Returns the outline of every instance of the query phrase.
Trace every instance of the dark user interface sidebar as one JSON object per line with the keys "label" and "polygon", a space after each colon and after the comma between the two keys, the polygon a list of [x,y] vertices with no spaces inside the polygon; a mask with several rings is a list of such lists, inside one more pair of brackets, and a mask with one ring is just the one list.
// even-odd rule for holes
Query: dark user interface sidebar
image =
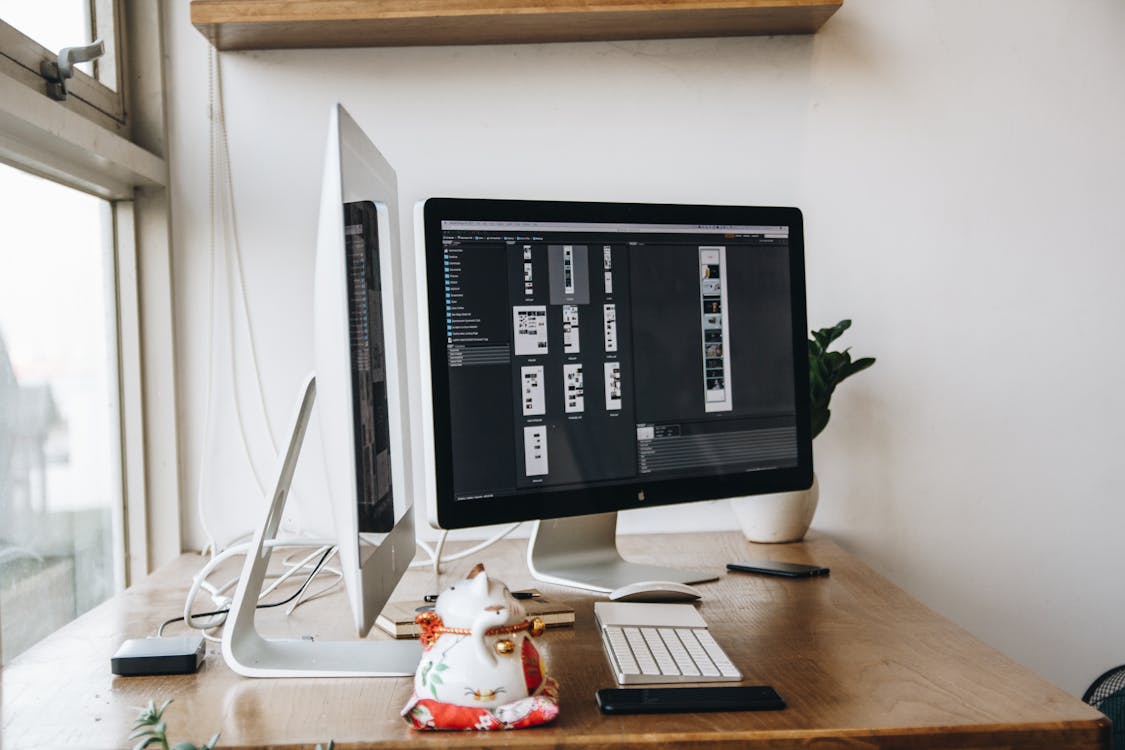
{"label": "dark user interface sidebar", "polygon": [[[495,297],[495,277],[491,276],[492,271],[481,265],[488,266],[488,248],[477,247],[473,249],[476,261],[466,265],[463,248],[447,241],[443,249],[442,265],[444,304],[446,312],[445,328],[450,368],[471,365],[506,364],[510,361],[510,339],[505,322],[504,308],[490,303]],[[502,247],[497,247],[494,258],[502,263]]]}

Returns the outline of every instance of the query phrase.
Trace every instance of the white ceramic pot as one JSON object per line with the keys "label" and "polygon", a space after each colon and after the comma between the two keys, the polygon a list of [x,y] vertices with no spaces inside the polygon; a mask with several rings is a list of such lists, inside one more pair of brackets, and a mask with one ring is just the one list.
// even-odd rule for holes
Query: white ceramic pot
{"label": "white ceramic pot", "polygon": [[735,498],[731,498],[731,505],[747,541],[759,543],[787,543],[801,540],[810,527],[819,499],[819,485],[814,472],[812,486],[806,490]]}

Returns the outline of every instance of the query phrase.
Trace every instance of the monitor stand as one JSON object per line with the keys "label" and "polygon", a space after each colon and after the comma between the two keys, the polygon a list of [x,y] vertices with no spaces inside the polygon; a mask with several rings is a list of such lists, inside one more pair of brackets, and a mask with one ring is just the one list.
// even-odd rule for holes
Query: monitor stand
{"label": "monitor stand", "polygon": [[311,376],[306,381],[291,428],[289,444],[281,461],[271,503],[261,528],[256,532],[245,562],[223,632],[222,649],[225,660],[234,672],[251,677],[323,677],[408,676],[414,674],[421,655],[419,642],[361,640],[343,641],[318,641],[295,639],[272,639],[261,637],[255,626],[255,612],[265,579],[271,550],[265,543],[276,536],[316,394],[315,377]]}
{"label": "monitor stand", "polygon": [[647,581],[669,581],[689,584],[717,580],[719,576],[713,572],[646,565],[626,561],[619,554],[616,542],[617,512],[537,521],[528,544],[528,566],[534,578],[544,582],[602,592],[609,592],[628,584]]}

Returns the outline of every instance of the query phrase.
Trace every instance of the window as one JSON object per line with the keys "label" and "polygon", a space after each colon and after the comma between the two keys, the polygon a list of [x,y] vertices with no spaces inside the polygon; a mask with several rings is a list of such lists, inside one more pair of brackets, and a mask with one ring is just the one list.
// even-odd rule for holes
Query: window
{"label": "window", "polygon": [[[0,662],[9,663],[24,649],[180,551],[166,166],[161,152],[164,140],[160,4],[122,0],[55,0],[51,2],[0,1],[0,324]],[[80,67],[69,81],[66,101],[48,98],[38,62],[55,59],[61,46],[82,46],[97,37],[106,42],[106,56]],[[145,403],[142,393],[160,394]]]}
{"label": "window", "polygon": [[107,242],[108,202],[0,164],[0,198],[7,218],[0,226],[0,619],[0,652],[6,660],[112,594],[122,585],[124,562],[119,411],[117,381],[116,312],[112,248]]}

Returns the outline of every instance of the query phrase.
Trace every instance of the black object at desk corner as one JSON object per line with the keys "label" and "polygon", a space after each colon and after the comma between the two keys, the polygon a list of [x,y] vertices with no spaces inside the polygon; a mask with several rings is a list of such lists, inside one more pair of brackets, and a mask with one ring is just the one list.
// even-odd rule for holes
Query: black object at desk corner
{"label": "black object at desk corner", "polygon": [[710,711],[780,710],[786,707],[784,700],[771,686],[715,686],[711,687],[657,687],[635,688],[607,688],[596,691],[596,697],[600,710],[607,714],[661,713],[692,713]]}
{"label": "black object at desk corner", "polygon": [[187,636],[133,639],[125,641],[111,659],[111,671],[118,676],[140,676],[182,674],[191,674],[196,672],[203,660],[205,649],[204,639],[196,634]]}

